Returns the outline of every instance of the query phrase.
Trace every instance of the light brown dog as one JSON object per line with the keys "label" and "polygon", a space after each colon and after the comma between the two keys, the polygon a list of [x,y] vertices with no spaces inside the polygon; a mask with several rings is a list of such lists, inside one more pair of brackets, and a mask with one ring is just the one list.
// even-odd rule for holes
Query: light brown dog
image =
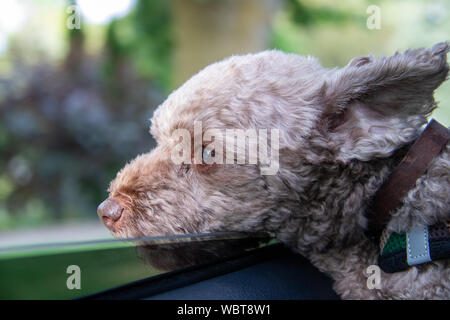
{"label": "light brown dog", "polygon": [[[409,50],[402,54],[375,59],[369,56],[353,58],[345,68],[325,69],[314,58],[274,51],[232,57],[209,66],[193,77],[171,95],[156,111],[152,120],[151,132],[157,141],[157,147],[149,153],[138,156],[121,170],[109,187],[110,196],[99,208],[99,215],[115,237],[128,237],[221,231],[271,231],[283,242],[305,256],[335,280],[335,290],[344,298],[450,298],[450,260],[433,262],[393,274],[381,273],[381,289],[368,289],[366,268],[376,263],[378,248],[368,240],[364,233],[367,226],[366,207],[377,190],[390,173],[396,160],[404,156],[404,148],[417,138],[435,106],[433,92],[446,78],[449,69],[446,58],[449,47],[447,43],[440,43],[429,49]],[[195,138],[194,121],[202,123],[202,135],[208,129],[279,129],[279,167],[275,174],[265,175],[261,173],[261,162],[240,164],[212,164],[187,162],[175,164],[172,158],[181,142],[173,132],[183,128]],[[388,226],[390,230],[402,232],[417,224],[431,224],[449,215],[450,202],[449,145],[433,162],[427,173],[417,181],[416,187],[410,191]],[[204,154],[208,144],[183,141],[193,153],[185,159]]]}

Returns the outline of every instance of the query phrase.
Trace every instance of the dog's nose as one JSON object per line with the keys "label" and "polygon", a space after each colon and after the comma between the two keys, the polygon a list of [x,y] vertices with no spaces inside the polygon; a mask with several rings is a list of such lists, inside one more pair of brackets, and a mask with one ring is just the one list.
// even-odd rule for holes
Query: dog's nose
{"label": "dog's nose", "polygon": [[111,228],[114,222],[118,221],[121,217],[124,209],[117,201],[111,198],[109,198],[104,201],[98,206],[97,212],[99,216],[105,225],[106,227]]}

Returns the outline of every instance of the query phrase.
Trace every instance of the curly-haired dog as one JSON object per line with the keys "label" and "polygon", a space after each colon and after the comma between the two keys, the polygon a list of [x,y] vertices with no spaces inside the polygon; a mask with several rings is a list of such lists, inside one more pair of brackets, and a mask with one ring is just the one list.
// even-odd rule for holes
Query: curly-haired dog
{"label": "curly-haired dog", "polygon": [[[427,118],[436,106],[433,96],[434,91],[446,78],[449,68],[445,57],[449,49],[448,43],[440,43],[429,49],[418,49],[376,59],[370,56],[353,58],[345,68],[326,69],[314,58],[274,51],[232,57],[207,67],[171,94],[155,112],[152,122],[151,132],[157,141],[157,147],[150,152],[139,156],[123,168],[109,187],[110,196],[99,208],[99,214],[114,236],[125,237],[220,231],[265,231],[274,233],[281,241],[307,257],[320,269],[335,280],[335,290],[344,298],[450,298],[450,263],[448,259],[422,265],[397,273],[381,273],[381,289],[368,289],[366,268],[377,263],[378,249],[366,236],[368,204],[404,153],[404,149],[418,137]],[[207,128],[228,129],[279,129],[279,167],[275,175],[261,175],[261,163],[230,164],[174,163],[171,155],[182,141],[173,137],[176,129],[184,129],[194,137],[194,121],[201,122],[204,133]],[[431,224],[449,216],[450,201],[449,150],[448,144],[403,200],[403,205],[393,216],[388,226],[390,230],[402,232],[417,224]],[[192,154],[197,154],[206,146],[193,144]]]}

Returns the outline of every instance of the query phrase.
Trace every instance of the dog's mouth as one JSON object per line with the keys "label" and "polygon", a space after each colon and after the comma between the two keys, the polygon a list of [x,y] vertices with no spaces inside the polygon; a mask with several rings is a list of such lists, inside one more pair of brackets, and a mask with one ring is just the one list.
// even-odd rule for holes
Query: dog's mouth
{"label": "dog's mouth", "polygon": [[136,219],[141,215],[138,215],[129,208],[126,205],[120,198],[114,197],[110,197],[104,201],[98,206],[97,213],[101,221],[110,232],[112,236],[119,239],[136,238],[156,236],[165,235],[165,233],[155,227],[155,225],[149,221],[142,220],[138,221]]}

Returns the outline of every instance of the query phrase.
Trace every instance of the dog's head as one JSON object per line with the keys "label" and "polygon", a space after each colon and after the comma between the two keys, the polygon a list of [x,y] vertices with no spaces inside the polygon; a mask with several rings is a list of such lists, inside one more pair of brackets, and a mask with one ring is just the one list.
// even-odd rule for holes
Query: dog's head
{"label": "dog's head", "polygon": [[115,237],[130,237],[182,233],[195,233],[221,230],[257,231],[275,228],[286,221],[292,213],[308,199],[302,197],[302,190],[310,187],[314,180],[311,166],[319,167],[323,162],[344,164],[354,161],[366,161],[378,157],[388,157],[399,147],[413,140],[435,106],[432,93],[446,77],[448,70],[446,59],[448,45],[444,43],[429,49],[410,50],[402,54],[376,59],[369,57],[354,58],[345,68],[328,70],[322,67],[315,59],[274,51],[268,51],[253,55],[235,56],[209,66],[193,77],[171,95],[156,111],[152,120],[151,132],[157,141],[155,149],[134,159],[119,172],[109,187],[109,198],[99,206],[98,214]]}

